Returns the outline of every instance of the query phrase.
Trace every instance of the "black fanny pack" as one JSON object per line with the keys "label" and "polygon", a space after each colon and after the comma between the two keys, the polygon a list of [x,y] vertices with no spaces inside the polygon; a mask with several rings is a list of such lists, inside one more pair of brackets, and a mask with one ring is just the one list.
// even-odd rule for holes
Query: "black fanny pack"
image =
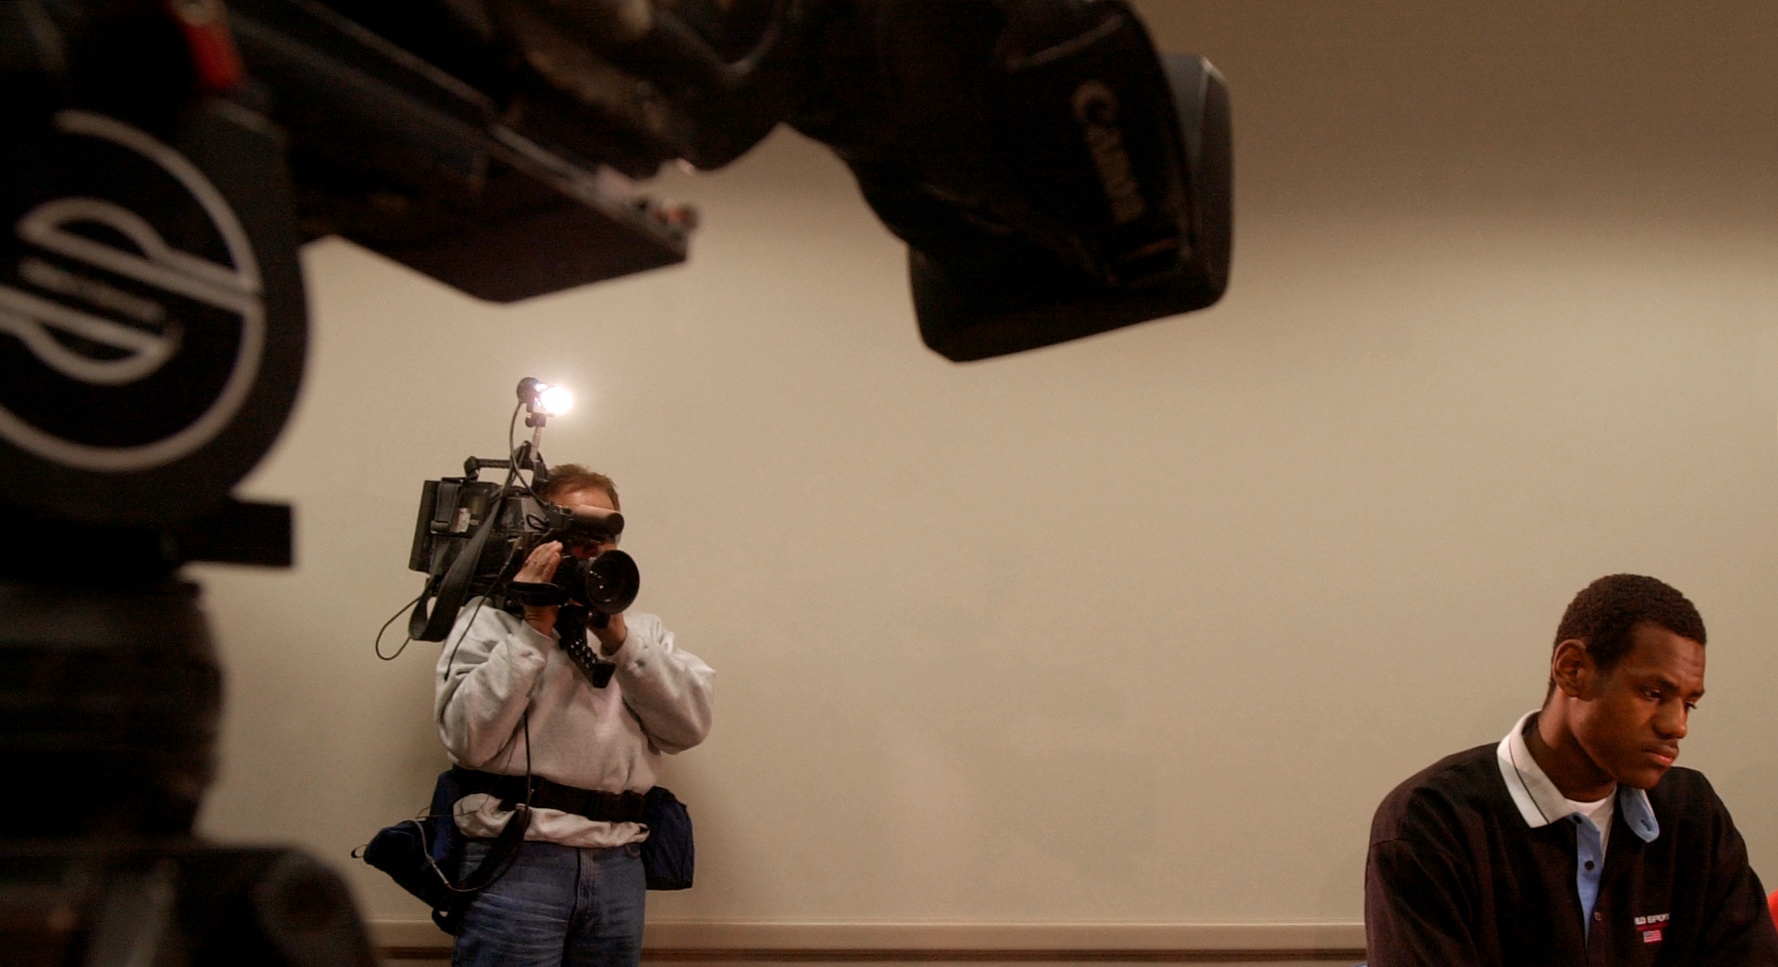
{"label": "black fanny pack", "polygon": [[[695,855],[688,809],[666,788],[657,786],[645,793],[614,793],[582,789],[531,776],[527,798],[527,777],[498,775],[455,767],[438,776],[429,811],[423,818],[405,821],[380,830],[358,855],[431,907],[434,922],[451,934],[460,933],[462,917],[475,895],[500,877],[516,855],[535,808],[547,808],[582,816],[597,821],[642,823],[650,832],[639,848],[649,890],[677,890],[691,888]],[[454,806],[462,797],[478,793],[495,796],[514,814],[477,867],[464,876],[460,868],[468,840],[455,825]]]}
{"label": "black fanny pack", "polygon": [[460,872],[467,839],[457,827],[454,816],[455,803],[470,792],[463,781],[474,772],[455,768],[439,775],[428,811],[422,818],[404,821],[380,830],[357,855],[393,878],[397,884],[427,904],[437,925],[453,936],[461,932],[462,916],[477,893],[500,877],[515,857],[531,819],[531,811],[521,803],[478,866],[466,876]]}
{"label": "black fanny pack", "polygon": [[694,860],[694,845],[692,825],[687,808],[665,787],[655,786],[644,795],[645,803],[642,823],[649,828],[649,835],[641,845],[641,859],[647,879],[647,889],[661,891],[689,889],[693,884]]}

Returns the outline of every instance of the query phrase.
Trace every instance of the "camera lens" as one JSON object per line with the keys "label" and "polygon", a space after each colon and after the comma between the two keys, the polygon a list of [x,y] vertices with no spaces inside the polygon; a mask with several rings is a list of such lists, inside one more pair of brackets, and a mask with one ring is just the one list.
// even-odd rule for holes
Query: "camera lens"
{"label": "camera lens", "polygon": [[639,592],[639,570],[633,558],[625,552],[611,549],[589,560],[574,560],[563,564],[564,570],[572,568],[563,583],[593,611],[603,614],[616,614],[628,608]]}

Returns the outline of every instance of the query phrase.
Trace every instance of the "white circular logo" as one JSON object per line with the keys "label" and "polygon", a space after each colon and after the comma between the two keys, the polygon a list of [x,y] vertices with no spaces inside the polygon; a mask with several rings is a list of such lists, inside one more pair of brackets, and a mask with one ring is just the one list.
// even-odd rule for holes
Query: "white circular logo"
{"label": "white circular logo", "polygon": [[[110,173],[113,183],[146,183],[153,189],[120,200],[84,195],[51,198],[31,206],[13,225],[19,244],[17,265],[0,267],[0,365],[8,374],[0,393],[0,437],[26,451],[65,467],[106,472],[141,471],[174,462],[206,446],[227,428],[246,402],[259,374],[266,345],[266,314],[260,271],[245,229],[221,193],[189,159],[147,133],[110,117],[70,109],[55,116],[56,128],[91,153],[95,172]],[[156,225],[179,227],[178,242]]]}

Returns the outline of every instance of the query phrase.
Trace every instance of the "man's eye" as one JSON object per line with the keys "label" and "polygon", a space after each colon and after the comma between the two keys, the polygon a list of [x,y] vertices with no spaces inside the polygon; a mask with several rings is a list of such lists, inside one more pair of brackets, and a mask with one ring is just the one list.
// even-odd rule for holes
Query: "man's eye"
{"label": "man's eye", "polygon": [[1696,710],[1698,706],[1696,702],[1691,702],[1689,701],[1685,703],[1685,707],[1688,713]]}
{"label": "man's eye", "polygon": [[1659,690],[1650,688],[1643,690],[1644,696],[1652,701],[1660,701],[1663,693]]}

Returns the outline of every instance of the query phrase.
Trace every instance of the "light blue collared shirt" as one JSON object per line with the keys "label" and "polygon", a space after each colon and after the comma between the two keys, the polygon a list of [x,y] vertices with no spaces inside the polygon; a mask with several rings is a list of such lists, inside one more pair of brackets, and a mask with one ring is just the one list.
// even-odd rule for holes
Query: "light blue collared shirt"
{"label": "light blue collared shirt", "polygon": [[[1558,821],[1568,821],[1576,827],[1577,847],[1576,887],[1582,908],[1584,935],[1589,936],[1603,868],[1605,831],[1599,830],[1585,814],[1580,812],[1546,775],[1530,752],[1523,735],[1539,711],[1533,710],[1522,717],[1497,747],[1497,763],[1507,787],[1522,816],[1531,828],[1539,828]],[[1660,830],[1645,791],[1621,784],[1617,785],[1615,807],[1631,830],[1646,843],[1658,838]]]}

